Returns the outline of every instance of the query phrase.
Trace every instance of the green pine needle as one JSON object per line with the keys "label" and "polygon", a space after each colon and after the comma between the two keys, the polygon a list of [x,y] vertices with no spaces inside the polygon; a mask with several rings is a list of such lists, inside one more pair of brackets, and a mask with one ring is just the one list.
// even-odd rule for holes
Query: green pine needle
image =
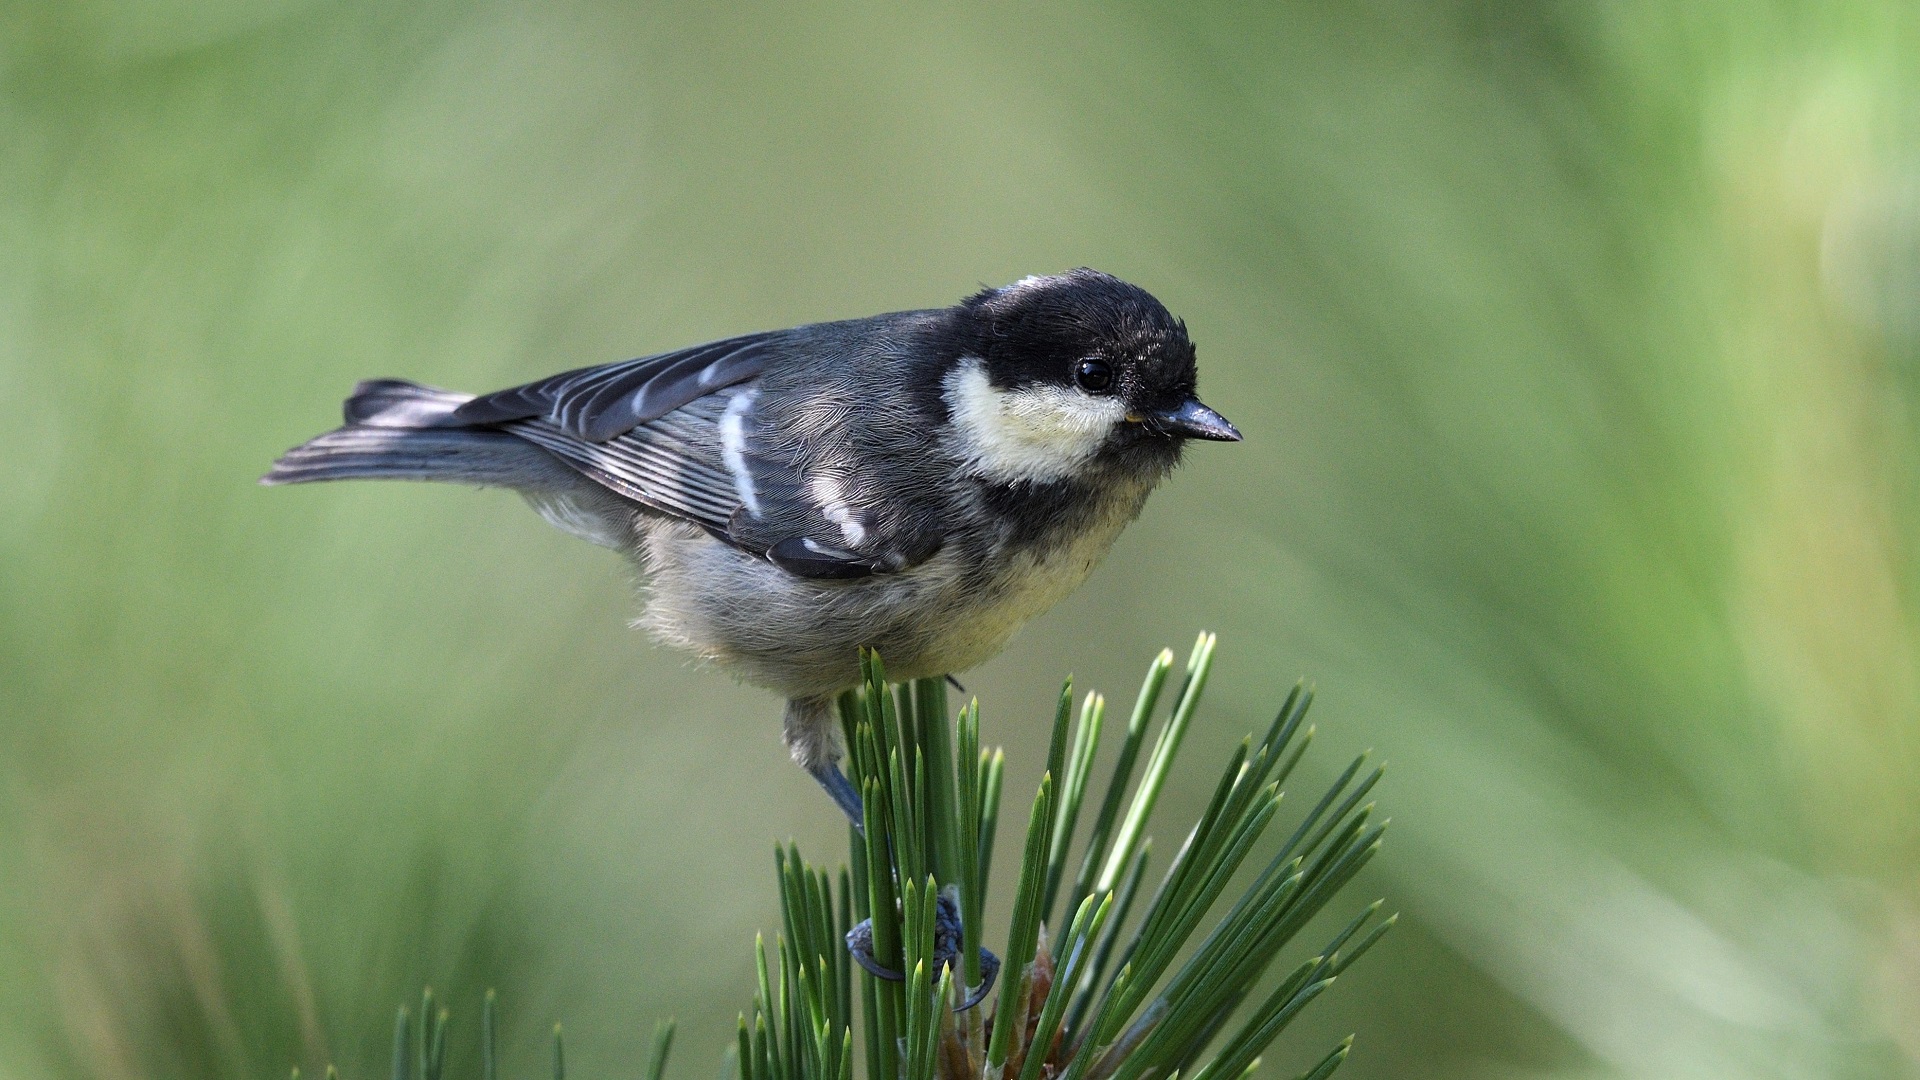
{"label": "green pine needle", "polygon": [[411,1054],[410,1047],[410,1026],[408,1010],[403,1006],[398,1009],[396,1018],[391,1071],[392,1080],[408,1080],[409,1076]]}
{"label": "green pine needle", "polygon": [[483,1001],[482,1018],[482,1070],[483,1080],[498,1080],[496,1010],[496,992],[490,988],[486,993]]}
{"label": "green pine needle", "polygon": [[[944,680],[888,684],[880,657],[863,654],[861,685],[838,700],[849,776],[864,798],[863,831],[849,830],[849,862],[839,869],[815,868],[790,844],[774,849],[782,921],[772,941],[756,938],[754,1001],[740,1016],[728,1056],[740,1080],[916,1080],[1247,1080],[1285,1029],[1396,923],[1375,901],[1348,920],[1318,951],[1302,957],[1295,940],[1378,852],[1386,825],[1368,800],[1384,773],[1360,754],[1295,821],[1282,792],[1314,737],[1304,720],[1313,691],[1297,684],[1261,737],[1248,736],[1229,753],[1207,801],[1152,890],[1145,889],[1154,845],[1147,831],[1211,673],[1216,639],[1200,634],[1150,746],[1147,740],[1175,660],[1164,649],[1148,668],[1104,785],[1093,782],[1105,714],[1105,697],[1087,692],[1076,711],[1071,679],[1057,698],[1045,767],[1032,801],[1004,933],[983,924],[1006,770],[1003,751],[982,744],[978,701],[950,710]],[[443,1080],[450,1015],[428,989],[416,1015],[399,1008],[394,1029],[392,1080]],[[496,998],[487,991],[479,1023],[482,1080],[498,1080]],[[1002,947],[998,987],[987,1003],[955,1013],[983,982],[982,947]],[[899,980],[875,978],[853,963],[848,934],[864,921],[874,964],[903,974]],[[671,1020],[656,1026],[643,1080],[663,1080],[675,1030]],[[1326,1080],[1350,1053],[1351,1038],[1332,1049],[1297,1080]],[[564,1041],[556,1024],[552,1047],[554,1080],[565,1080]],[[1047,926],[1064,899],[1065,931],[1051,936]],[[1227,904],[1222,901],[1250,865],[1259,868]],[[1274,982],[1267,970],[1289,953],[1287,973]],[[1082,811],[1096,805],[1081,836]]]}

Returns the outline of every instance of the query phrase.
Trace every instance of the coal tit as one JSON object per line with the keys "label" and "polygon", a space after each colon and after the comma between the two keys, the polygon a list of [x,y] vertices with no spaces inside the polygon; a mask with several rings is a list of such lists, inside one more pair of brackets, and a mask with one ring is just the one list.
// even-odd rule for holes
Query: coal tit
{"label": "coal tit", "polygon": [[649,582],[643,623],[658,637],[787,697],[783,736],[792,755],[858,824],[860,799],[839,769],[833,700],[858,681],[858,649],[875,648],[901,680],[961,672],[997,654],[1016,629],[1079,586],[1177,462],[1186,439],[1239,440],[1237,429],[1197,399],[1195,351],[1183,324],[1142,288],[1085,268],[981,291],[953,306],[755,333],[621,363],[581,369],[478,397],[390,379],[361,382],[345,404],[345,426],[288,451],[261,480],[269,485],[358,478],[416,479],[515,488],[553,525],[629,556]]}

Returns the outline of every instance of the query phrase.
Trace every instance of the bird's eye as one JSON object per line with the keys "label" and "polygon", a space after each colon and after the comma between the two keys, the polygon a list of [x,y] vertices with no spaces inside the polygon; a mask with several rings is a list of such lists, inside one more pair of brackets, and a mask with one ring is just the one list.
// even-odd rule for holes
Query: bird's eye
{"label": "bird's eye", "polygon": [[1104,393],[1112,386],[1113,374],[1110,366],[1104,361],[1089,358],[1079,362],[1075,369],[1075,379],[1078,386],[1086,392],[1096,394]]}

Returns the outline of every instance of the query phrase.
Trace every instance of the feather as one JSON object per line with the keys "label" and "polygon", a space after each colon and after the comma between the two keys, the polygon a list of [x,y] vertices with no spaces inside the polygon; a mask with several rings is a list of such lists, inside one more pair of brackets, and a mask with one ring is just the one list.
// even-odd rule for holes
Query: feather
{"label": "feather", "polygon": [[[847,436],[856,408],[860,349],[847,352],[841,324],[823,324],[725,339],[619,363],[580,369],[476,397],[392,379],[363,381],[344,406],[348,426],[289,452],[264,480],[270,484],[367,477],[440,479],[512,486],[539,500],[557,492],[571,500],[579,477],[623,501],[697,524],[711,535],[806,578],[841,579],[906,569],[939,549],[940,537],[920,534],[908,515],[882,512],[900,501],[884,476],[889,460],[863,455]],[[819,396],[822,358],[846,377],[840,396]],[[879,428],[912,420],[883,413],[862,418]],[[770,374],[779,388],[766,396]]]}
{"label": "feather", "polygon": [[775,331],[738,337],[628,361],[571,371],[467,401],[445,417],[445,426],[481,426],[541,418],[573,438],[588,442],[605,442],[715,392],[760,376],[775,351],[772,347],[792,331]]}

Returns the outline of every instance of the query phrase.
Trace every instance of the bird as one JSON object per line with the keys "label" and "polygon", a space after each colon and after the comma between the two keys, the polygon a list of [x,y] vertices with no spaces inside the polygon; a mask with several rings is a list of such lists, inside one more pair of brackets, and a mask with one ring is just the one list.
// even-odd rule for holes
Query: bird
{"label": "bird", "polygon": [[860,681],[860,650],[874,649],[896,679],[950,676],[994,657],[1021,626],[1083,583],[1193,440],[1240,441],[1240,431],[1196,396],[1196,351],[1183,322],[1145,289],[1086,267],[982,289],[953,305],[760,332],[561,374],[477,397],[392,378],[361,381],[344,403],[344,425],[288,450],[260,480],[266,486],[352,479],[409,479],[514,489],[553,526],[626,555],[645,582],[642,624],[658,639],[785,697],[784,746],[858,827],[862,799],[840,768],[834,700]]}

